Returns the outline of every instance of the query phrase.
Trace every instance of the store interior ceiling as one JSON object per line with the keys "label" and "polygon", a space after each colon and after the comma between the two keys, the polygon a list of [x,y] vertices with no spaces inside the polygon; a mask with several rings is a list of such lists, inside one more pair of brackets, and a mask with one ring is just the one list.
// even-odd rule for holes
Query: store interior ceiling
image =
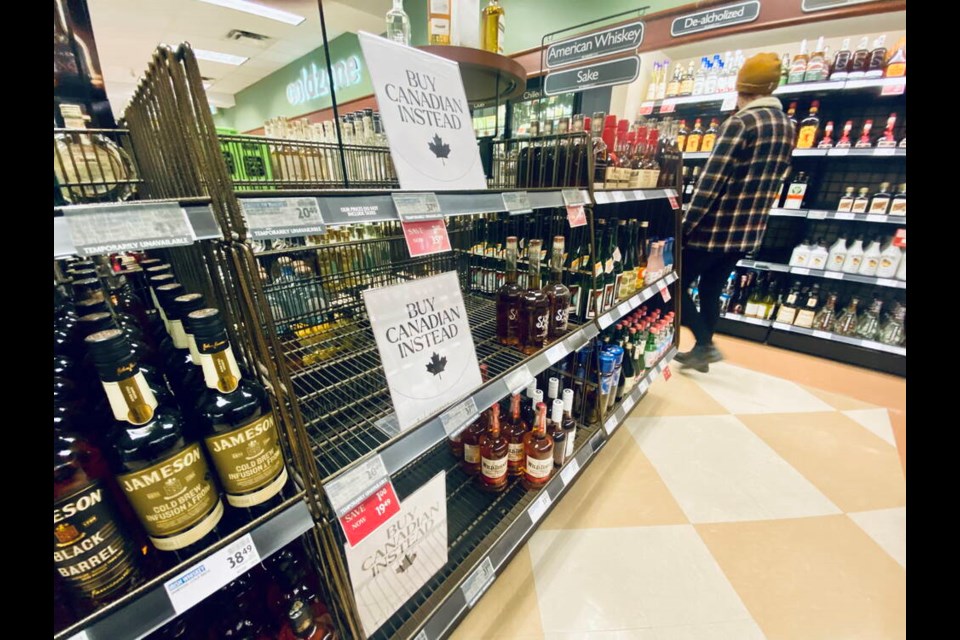
{"label": "store interior ceiling", "polygon": [[[210,103],[218,107],[232,107],[236,93],[322,45],[322,38],[317,0],[256,0],[256,4],[268,6],[306,19],[295,25],[229,8],[230,0],[87,0],[107,92],[115,117],[119,117],[128,103],[158,44],[176,45],[188,41],[193,48],[248,58],[240,65],[203,60],[199,64]],[[344,32],[362,30],[381,34],[385,27],[384,16],[391,6],[391,0],[323,0],[328,38],[332,39]],[[267,37],[262,40],[242,35],[235,40],[238,31]]]}

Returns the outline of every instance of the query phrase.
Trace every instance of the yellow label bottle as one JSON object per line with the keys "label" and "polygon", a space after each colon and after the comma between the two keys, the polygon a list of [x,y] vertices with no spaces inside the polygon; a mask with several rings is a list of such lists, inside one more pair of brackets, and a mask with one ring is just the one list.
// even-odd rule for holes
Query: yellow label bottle
{"label": "yellow label bottle", "polygon": [[704,134],[701,142],[700,151],[703,152],[712,152],[718,132],[718,122],[714,117],[711,121],[710,126]]}
{"label": "yellow label bottle", "polygon": [[498,0],[490,0],[489,4],[482,10],[482,45],[483,49],[494,53],[504,54],[503,44],[505,28],[504,24],[505,12]]}
{"label": "yellow label bottle", "polygon": [[453,0],[429,0],[428,28],[429,40],[429,45],[442,45],[446,46],[451,44],[451,28],[452,8]]}

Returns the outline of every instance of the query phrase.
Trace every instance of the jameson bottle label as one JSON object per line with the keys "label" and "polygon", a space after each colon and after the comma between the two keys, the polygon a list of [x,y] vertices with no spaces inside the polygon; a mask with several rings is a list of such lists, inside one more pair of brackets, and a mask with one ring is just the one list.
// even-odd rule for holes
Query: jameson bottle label
{"label": "jameson bottle label", "polygon": [[135,572],[133,544],[131,540],[123,535],[118,526],[115,512],[109,496],[99,483],[95,482],[54,503],[53,518],[54,526],[53,557],[55,569],[67,586],[77,593],[91,600],[97,600],[108,596],[124,587]]}
{"label": "jameson bottle label", "polygon": [[548,478],[553,468],[554,462],[553,456],[541,460],[528,455],[525,470],[527,477],[534,480],[543,480]]}
{"label": "jameson bottle label", "polygon": [[158,463],[135,472],[117,476],[120,484],[155,546],[161,551],[172,551],[186,547],[198,541],[215,528],[223,513],[223,506],[206,461],[199,444],[195,443]]}
{"label": "jameson bottle label", "polygon": [[270,413],[232,431],[205,437],[205,443],[222,484],[229,504],[236,507],[250,507],[263,503],[276,495],[287,481],[287,472],[284,463],[274,416]]}

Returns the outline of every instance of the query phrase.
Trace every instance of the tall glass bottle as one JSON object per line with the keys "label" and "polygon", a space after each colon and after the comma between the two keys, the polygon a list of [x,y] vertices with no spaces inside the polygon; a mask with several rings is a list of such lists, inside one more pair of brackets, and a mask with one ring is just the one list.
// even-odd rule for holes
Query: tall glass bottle
{"label": "tall glass bottle", "polygon": [[563,418],[563,428],[566,433],[565,444],[566,442],[566,458],[569,459],[574,453],[577,425],[576,421],[573,417],[574,391],[571,387],[563,390],[562,397],[564,409]]}
{"label": "tall glass bottle", "polygon": [[410,44],[410,24],[408,16],[405,11],[403,5],[403,0],[393,0],[393,7],[386,13],[387,39],[409,46]]}
{"label": "tall glass bottle", "polygon": [[522,483],[529,490],[538,490],[547,484],[553,470],[553,440],[547,432],[546,405],[540,401],[537,406],[537,416],[533,429],[524,436],[524,445],[526,458]]}
{"label": "tall glass bottle", "polygon": [[631,220],[627,228],[622,248],[623,253],[621,283],[619,290],[618,300],[625,300],[633,296],[636,291],[636,252],[635,248],[636,240],[636,228],[637,224],[635,220]]}
{"label": "tall glass bottle", "polygon": [[509,235],[506,240],[506,282],[497,293],[496,311],[497,315],[497,338],[501,344],[509,346],[517,346],[520,342],[520,302],[524,290],[517,284],[517,255],[518,237]]}
{"label": "tall glass bottle", "polygon": [[500,54],[504,54],[505,15],[504,8],[500,5],[498,0],[489,0],[489,4],[482,10],[482,29],[481,33],[482,43],[482,48],[487,51]]}
{"label": "tall glass bottle", "polygon": [[543,288],[543,292],[547,297],[549,304],[549,318],[548,339],[552,341],[564,335],[567,331],[571,294],[570,290],[563,283],[563,267],[565,238],[561,235],[556,235],[553,240],[553,248],[551,258],[551,281]]}
{"label": "tall glass bottle", "polygon": [[553,453],[555,467],[560,467],[566,462],[567,456],[566,432],[563,427],[563,417],[564,405],[563,400],[557,398],[551,404],[551,417],[549,429],[549,434],[554,442]]}
{"label": "tall glass bottle", "polygon": [[541,290],[540,274],[541,240],[534,239],[529,242],[527,256],[529,268],[528,273],[528,287],[521,296],[520,311],[520,342],[521,350],[526,354],[532,354],[541,349],[546,343],[549,329],[550,303],[547,295]]}
{"label": "tall glass bottle", "polygon": [[836,319],[836,311],[837,293],[830,293],[825,304],[817,313],[813,321],[812,328],[815,330],[832,331],[834,323]]}
{"label": "tall glass bottle", "polygon": [[839,316],[834,324],[833,331],[838,334],[848,336],[854,336],[856,332],[858,316],[857,312],[857,308],[859,304],[859,298],[853,296],[848,305]]}
{"label": "tall glass bottle", "polygon": [[480,438],[481,472],[478,476],[481,488],[491,492],[501,492],[506,489],[508,476],[508,457],[509,441],[501,431],[499,403],[494,403],[489,410],[489,423],[486,431]]}
{"label": "tall glass bottle", "polygon": [[451,39],[453,4],[454,0],[428,0],[428,26],[429,44],[447,46],[452,44]]}
{"label": "tall glass bottle", "polygon": [[503,427],[503,434],[508,443],[508,474],[512,476],[519,476],[523,474],[525,459],[525,452],[523,439],[529,428],[527,424],[523,419],[521,413],[521,403],[522,397],[518,394],[513,394],[511,398],[509,415]]}
{"label": "tall glass bottle", "polygon": [[880,316],[882,309],[883,301],[879,298],[874,298],[870,306],[863,312],[858,320],[856,328],[856,334],[863,339],[872,340],[876,340],[880,327]]}

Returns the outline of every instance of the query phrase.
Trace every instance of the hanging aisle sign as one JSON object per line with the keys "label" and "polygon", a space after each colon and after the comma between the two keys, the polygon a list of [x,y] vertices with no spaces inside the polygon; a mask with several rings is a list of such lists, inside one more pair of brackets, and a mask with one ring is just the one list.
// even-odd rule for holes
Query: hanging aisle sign
{"label": "hanging aisle sign", "polygon": [[363,296],[401,432],[408,429],[427,416],[463,397],[481,385],[482,381],[474,345],[457,273],[452,271],[394,286],[364,290]]}
{"label": "hanging aisle sign", "polygon": [[580,36],[549,45],[546,52],[545,61],[547,69],[552,69],[583,61],[629,51],[635,51],[642,43],[644,31],[644,25],[642,21],[637,21],[632,23],[603,30],[598,32]]}
{"label": "hanging aisle sign", "polygon": [[802,0],[802,11],[807,12],[819,11],[853,5],[877,1],[875,0]]}
{"label": "hanging aisle sign", "polygon": [[588,89],[630,83],[638,78],[640,67],[640,57],[635,55],[614,60],[548,73],[544,81],[544,93],[549,96],[582,91]]}
{"label": "hanging aisle sign", "polygon": [[481,190],[487,186],[458,63],[360,31],[359,39],[371,77],[400,185],[403,190],[443,191],[448,190]]}
{"label": "hanging aisle sign", "polygon": [[674,19],[671,25],[671,36],[678,37],[709,30],[722,28],[755,21],[759,17],[760,7],[760,0],[748,0],[684,15]]}

